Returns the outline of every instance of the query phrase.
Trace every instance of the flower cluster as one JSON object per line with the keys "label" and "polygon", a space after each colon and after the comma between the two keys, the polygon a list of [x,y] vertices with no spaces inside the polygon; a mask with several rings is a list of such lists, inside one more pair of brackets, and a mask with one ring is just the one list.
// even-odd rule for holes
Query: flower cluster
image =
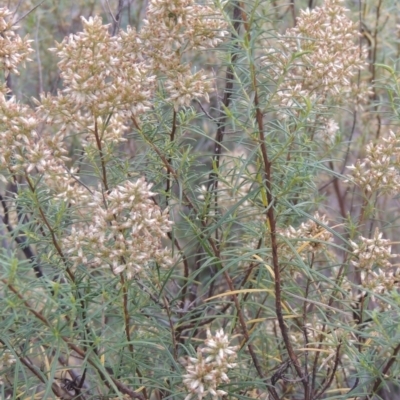
{"label": "flower cluster", "polygon": [[372,290],[383,290],[392,288],[398,280],[398,272],[388,270],[393,267],[390,259],[398,256],[391,253],[391,244],[390,240],[382,238],[382,233],[376,228],[372,240],[361,236],[359,238],[359,243],[357,243],[350,241],[355,259],[351,262],[357,269],[361,270],[362,280],[363,285]]}
{"label": "flower cluster", "polygon": [[14,97],[7,99],[4,93],[0,93],[0,141],[2,144],[2,150],[0,154],[0,169],[8,169],[10,172],[15,173],[28,167],[30,163],[25,156],[25,151],[34,150],[28,145],[33,145],[34,141],[37,137],[36,129],[38,125],[38,121],[34,113],[26,106],[19,104]]}
{"label": "flower cluster", "polygon": [[72,226],[70,235],[63,239],[63,246],[75,265],[82,264],[89,267],[106,268],[111,268],[114,274],[118,274],[125,270],[128,278],[131,278],[151,262],[156,262],[161,266],[170,266],[172,262],[169,251],[162,248],[161,240],[171,229],[172,223],[169,219],[167,210],[163,211],[153,202],[152,197],[156,194],[150,191],[152,185],[147,183],[143,177],[134,182],[128,181],[121,185],[116,187],[108,193],[94,192],[92,201],[88,203],[88,213],[85,222],[79,221]]}
{"label": "flower cluster", "polygon": [[165,81],[165,89],[169,95],[167,100],[173,103],[175,108],[185,105],[189,105],[192,98],[206,97],[208,100],[208,94],[212,89],[208,76],[202,71],[192,73],[190,63],[182,64],[182,56],[189,51],[214,48],[221,42],[226,34],[226,25],[217,9],[211,3],[203,5],[196,4],[194,0],[150,0],[144,25],[140,33],[140,37],[143,44],[143,53],[152,65],[152,70],[156,73],[163,73]]}
{"label": "flower cluster", "polygon": [[150,0],[142,34],[143,39],[148,39],[156,51],[160,51],[169,54],[177,51],[181,52],[193,49],[201,49],[212,48],[218,45],[223,39],[226,34],[225,29],[227,24],[222,20],[218,11],[211,2],[202,5],[196,4],[194,0]]}
{"label": "flower cluster", "polygon": [[12,13],[6,8],[0,8],[0,69],[5,71],[6,76],[10,73],[20,74],[19,73],[17,68],[19,64],[29,61],[29,54],[33,51],[30,45],[31,41],[27,37],[23,38],[13,32],[19,27],[13,26],[12,17]]}
{"label": "flower cluster", "polygon": [[[2,150],[0,156],[0,170],[8,169],[12,173],[16,173],[21,167],[25,168],[29,165],[29,161],[24,158],[23,149],[32,142],[32,138],[38,137],[35,130],[38,124],[37,119],[32,111],[27,107],[19,104],[13,96],[9,98],[6,96],[9,91],[6,85],[0,85],[0,141],[2,145]],[[14,32],[17,27],[13,26],[12,17],[13,14],[6,8],[0,8],[0,71],[4,71],[5,77],[10,73],[19,74],[17,67],[22,63],[29,60],[29,54],[33,51],[30,45],[31,40],[26,37],[22,38]],[[0,175],[3,180],[4,175]]]}
{"label": "flower cluster", "polygon": [[352,171],[352,175],[349,175],[347,181],[353,182],[368,193],[380,192],[381,193],[396,193],[400,191],[400,176],[399,172],[400,162],[400,138],[390,130],[388,137],[381,137],[377,143],[369,143],[366,147],[366,157],[361,160],[357,160],[356,164],[346,167]]}
{"label": "flower cluster", "polygon": [[[9,99],[6,95],[9,90],[4,85],[0,89],[0,141],[2,145],[2,151],[0,155],[0,172],[8,171],[9,175],[29,173],[34,170],[42,173],[52,171],[53,166],[60,167],[59,161],[65,162],[67,152],[64,148],[62,142],[64,135],[60,137],[59,133],[53,133],[49,136],[45,134],[39,135],[38,130],[42,121],[42,117],[32,109],[19,103],[13,95]],[[12,31],[17,28],[12,24],[12,13],[6,9],[0,7],[0,70],[4,69],[6,75],[11,72],[18,74],[17,67],[21,63],[29,60],[28,56],[33,51],[30,46],[31,41],[26,38],[22,39]],[[7,176],[1,174],[0,178],[6,180]],[[54,181],[54,170],[50,181]],[[46,176],[44,181],[48,180]]]}
{"label": "flower cluster", "polygon": [[84,146],[94,143],[109,144],[124,141],[123,134],[126,129],[126,120],[130,118],[139,118],[139,115],[151,109],[151,101],[155,87],[155,79],[147,64],[141,59],[137,36],[134,30],[130,29],[118,36],[111,36],[108,25],[103,25],[102,20],[98,17],[86,19],[82,17],[83,31],[75,35],[71,35],[66,38],[53,49],[61,59],[58,64],[65,88],[55,97],[42,95],[41,102],[39,108],[47,124],[60,124],[60,131],[82,132],[86,134],[83,139]]}
{"label": "flower cluster", "polygon": [[326,229],[328,222],[326,216],[320,216],[318,212],[316,212],[313,219],[308,220],[307,222],[303,223],[297,228],[290,226],[282,232],[283,236],[289,239],[298,240],[299,242],[298,253],[309,252],[315,253],[323,251],[326,249],[326,245],[332,240],[332,233]]}
{"label": "flower cluster", "polygon": [[335,139],[339,130],[339,126],[335,120],[331,118],[326,118],[322,116],[317,117],[319,121],[319,125],[316,126],[315,139],[317,139],[319,143],[324,144],[328,147],[335,143]]}
{"label": "flower cluster", "polygon": [[352,262],[357,268],[364,269],[371,269],[375,265],[384,268],[392,267],[389,259],[392,257],[390,240],[384,239],[382,238],[382,234],[377,227],[374,233],[374,237],[370,239],[360,236],[359,238],[360,242],[358,244],[350,240],[353,250],[353,254],[358,258]]}
{"label": "flower cluster", "polygon": [[324,5],[310,10],[302,11],[297,20],[296,26],[287,30],[285,34],[281,36],[279,41],[281,48],[280,52],[271,51],[262,59],[268,68],[271,79],[276,82],[283,80],[278,89],[277,95],[280,97],[280,107],[297,109],[305,104],[304,98],[308,98],[313,102],[323,104],[330,96],[338,99],[352,90],[351,80],[358,70],[364,66],[365,62],[358,46],[354,41],[359,35],[357,25],[346,16],[346,9],[340,4],[343,0],[325,0]]}
{"label": "flower cluster", "polygon": [[237,346],[229,346],[229,338],[221,328],[213,337],[208,329],[204,347],[198,349],[196,358],[190,357],[185,361],[187,374],[184,375],[183,382],[189,392],[185,399],[186,400],[196,397],[200,400],[210,394],[213,399],[218,399],[227,393],[225,391],[217,389],[221,383],[228,383],[229,379],[227,375],[227,370],[236,367],[235,361]]}
{"label": "flower cluster", "polygon": [[[75,196],[79,190],[73,178],[69,177],[66,171],[65,163],[68,159],[67,154],[68,153],[63,142],[64,136],[63,132],[42,132],[40,136],[38,133],[42,119],[40,115],[32,110],[28,107],[17,102],[14,96],[8,99],[3,93],[0,93],[0,140],[3,145],[2,151],[0,154],[0,171],[4,172],[8,170],[8,176],[36,172],[43,174],[43,182],[47,183],[49,188],[59,188],[58,194],[70,191],[72,186],[75,188],[74,192]],[[7,174],[0,174],[1,180],[7,180]]]}

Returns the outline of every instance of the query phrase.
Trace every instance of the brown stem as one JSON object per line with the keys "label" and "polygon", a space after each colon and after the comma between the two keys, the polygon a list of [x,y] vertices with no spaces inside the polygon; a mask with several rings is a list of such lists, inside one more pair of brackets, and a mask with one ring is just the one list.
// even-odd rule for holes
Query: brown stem
{"label": "brown stem", "polygon": [[[164,155],[157,147],[155,144],[146,139],[151,148],[153,149],[160,158],[163,163],[165,167],[171,174],[177,183],[179,183],[179,177],[177,171],[173,168]],[[219,259],[219,252],[216,244],[214,240],[208,235],[202,233],[203,239],[208,242],[215,256]],[[183,191],[183,196],[185,200],[187,206],[192,210],[198,215],[199,213],[197,209],[185,191]],[[133,118],[133,122],[135,126],[139,131],[141,130],[135,119]],[[200,222],[203,228],[207,227],[204,221],[201,218]]]}
{"label": "brown stem", "polygon": [[[396,360],[397,356],[400,351],[400,344],[398,344],[393,351],[393,353],[389,360],[387,362],[385,366],[382,371],[382,376],[386,375]],[[372,396],[376,393],[380,386],[383,381],[382,377],[377,377],[374,384],[371,393],[369,394],[370,395],[365,397],[365,400],[369,399]]]}
{"label": "brown stem", "polygon": [[376,78],[376,67],[375,65],[377,57],[378,46],[378,42],[379,24],[381,8],[383,0],[379,0],[377,5],[376,8],[376,16],[374,29],[373,36],[373,43],[372,56],[370,68],[371,74],[371,79],[370,79],[373,89],[374,94],[373,95],[373,99],[376,100],[377,96],[376,91],[376,87],[374,84],[374,82]]}
{"label": "brown stem", "polygon": [[322,397],[325,392],[331,385],[335,376],[339,364],[340,358],[340,353],[341,343],[337,346],[336,353],[334,365],[329,379],[320,391],[314,398],[314,400],[317,400]]}
{"label": "brown stem", "polygon": [[[20,362],[25,365],[25,367],[29,369],[33,375],[35,375],[38,379],[40,381],[45,384],[46,382],[44,378],[42,377],[45,375],[40,373],[37,366],[31,362],[31,360],[27,357],[25,357],[21,356],[14,348],[14,351]],[[53,393],[59,398],[63,399],[63,393],[59,386],[53,383],[51,386],[52,388]],[[6,342],[0,338],[0,343],[4,346],[6,346]]]}
{"label": "brown stem", "polygon": [[[229,108],[233,87],[234,75],[233,70],[233,66],[236,62],[239,53],[236,51],[230,53],[231,61],[226,71],[223,103],[222,101],[223,107],[220,107],[219,116],[217,120],[217,127],[214,152],[212,164],[212,170],[209,176],[209,181],[207,187],[207,191],[213,194],[214,198],[214,209],[216,213],[219,205],[218,194],[218,186],[219,184],[218,173],[220,166],[220,160],[223,140],[225,133],[227,118],[225,110]],[[240,28],[241,20],[241,10],[239,1],[235,1],[233,4],[233,25],[234,31],[231,35],[232,41],[236,35],[237,37]],[[214,280],[213,280],[209,287],[208,296],[209,297],[213,296],[214,286]],[[215,232],[216,243],[219,250],[219,229],[216,227]],[[211,268],[211,279],[215,275],[215,271]],[[235,48],[237,48],[238,44],[235,44]],[[208,207],[211,203],[211,202],[208,203]]]}
{"label": "brown stem", "polygon": [[103,177],[102,178],[104,186],[106,192],[109,192],[109,188],[108,185],[106,167],[104,157],[103,149],[102,148],[101,139],[99,135],[98,128],[97,120],[95,117],[94,126],[94,130],[95,138],[100,157],[102,172]]}
{"label": "brown stem", "polygon": [[[241,282],[239,286],[239,288],[242,288],[243,286],[251,276],[253,269],[259,264],[258,260],[257,262],[253,261],[249,266],[247,269],[247,271]],[[261,247],[262,243],[262,239],[260,238],[257,245],[256,250],[259,250]],[[244,300],[246,300],[250,294],[251,293],[246,293],[244,296]]]}
{"label": "brown stem", "polygon": [[173,242],[179,253],[182,258],[183,266],[183,275],[185,280],[185,284],[182,288],[182,296],[183,302],[185,301],[187,292],[187,283],[189,275],[189,266],[187,258],[178,241],[177,238],[172,236],[171,232],[168,232],[167,235],[169,239]]}
{"label": "brown stem", "polygon": [[[123,271],[120,275],[123,297],[123,309],[125,334],[127,339],[128,345],[128,349],[132,357],[134,356],[134,348],[131,342],[130,327],[130,320],[128,306],[128,287],[127,289],[128,282],[125,278]],[[142,375],[138,368],[136,368],[136,372],[141,379]],[[145,398],[147,398],[146,389],[144,389]],[[125,263],[125,260],[122,261]]]}
{"label": "brown stem", "polygon": [[[340,189],[339,185],[339,181],[337,177],[334,177],[333,180],[333,184],[334,190],[336,194],[337,199],[339,206],[341,215],[343,219],[346,219],[346,210],[342,195]],[[334,172],[334,165],[332,161],[330,161],[329,164],[330,169]]]}
{"label": "brown stem", "polygon": [[[43,383],[46,383],[41,374],[37,371],[37,367],[32,363],[27,358],[18,356],[19,361],[23,364],[24,364],[26,368],[28,368],[31,372],[33,374]],[[53,392],[57,397],[61,399],[65,399],[65,395],[61,389],[57,384],[53,383],[52,382],[51,387]]]}
{"label": "brown stem", "polygon": [[[222,103],[224,105],[220,109],[219,114],[220,114],[217,120],[217,128],[215,140],[215,146],[213,160],[213,167],[215,164],[215,169],[218,171],[220,163],[221,149],[226,127],[227,116],[225,110],[229,107],[232,94],[234,77],[233,68],[238,56],[237,52],[231,52],[231,62],[226,71],[225,82],[224,95]],[[233,40],[236,35],[237,37],[240,27],[242,14],[239,2],[235,1],[233,5],[233,22],[234,32],[232,32],[231,39]],[[217,199],[218,179],[217,173],[213,170],[209,176],[208,190],[210,189],[215,192],[215,196]]]}
{"label": "brown stem", "polygon": [[[258,260],[257,262],[252,262],[249,266],[246,273],[238,287],[241,288],[243,287],[250,277],[254,268],[259,264]],[[258,319],[261,314],[263,310],[263,305],[264,305],[267,298],[268,298],[268,294],[264,296],[264,297],[259,304],[260,304],[260,306],[255,316],[255,319]],[[248,292],[244,294],[242,301],[244,303],[250,295],[250,292]],[[261,249],[260,248],[262,244],[262,239],[259,239],[258,246],[257,244],[257,249]],[[257,323],[253,323],[248,329],[250,333],[256,324]],[[254,286],[251,281],[249,287],[251,288]],[[235,320],[235,328],[237,322]]]}
{"label": "brown stem", "polygon": [[263,115],[260,109],[259,104],[256,78],[255,76],[254,65],[251,66],[253,79],[254,101],[256,112],[256,119],[258,127],[259,139],[264,167],[263,172],[264,177],[263,182],[265,186],[268,205],[266,212],[267,214],[267,219],[270,231],[270,238],[271,242],[273,267],[275,278],[275,306],[278,322],[284,343],[290,359],[295,369],[297,374],[302,381],[305,392],[305,399],[309,400],[309,389],[307,377],[303,373],[301,366],[294,351],[284,319],[282,307],[282,286],[278,256],[278,246],[276,230],[276,221],[274,213],[274,199],[272,195],[272,164],[269,160],[266,146],[263,122]]}
{"label": "brown stem", "polygon": [[[250,336],[247,327],[246,323],[238,298],[237,294],[232,295],[238,315],[241,326],[243,333],[250,355],[252,359],[257,372],[261,379],[265,379],[264,375],[252,345],[250,342]],[[227,283],[230,291],[234,291],[235,289],[231,278],[226,270],[224,272],[224,276]]]}
{"label": "brown stem", "polygon": [[171,312],[167,298],[164,295],[163,298],[164,305],[167,315],[171,331],[172,343],[173,341],[174,357],[175,361],[179,360],[178,359],[178,351],[176,338],[176,334],[180,334],[182,332],[176,332],[174,326],[172,319]]}
{"label": "brown stem", "polygon": [[[69,277],[74,284],[76,283],[75,276],[69,267],[67,260],[63,253],[61,248],[58,242],[54,231],[45,214],[40,205],[38,205],[38,209],[42,219],[44,223],[47,227],[50,233],[52,240],[54,246],[63,262],[66,271]],[[80,297],[79,291],[77,291],[77,297],[79,301],[82,311],[82,320],[84,321],[86,318],[86,309],[84,300]],[[25,178],[27,182],[32,193],[36,195],[36,191],[31,181],[29,176],[25,173]],[[86,334],[89,335],[90,330],[88,326],[84,324]],[[96,347],[94,350],[96,354],[97,352]],[[66,317],[67,321],[69,318],[67,315]],[[43,235],[46,235],[43,231]],[[74,325],[77,323],[74,321]]]}
{"label": "brown stem", "polygon": [[214,314],[216,315],[205,320],[180,326],[177,328],[181,331],[187,330],[211,324],[216,318],[217,316],[221,316],[225,315],[226,311],[231,307],[232,303],[228,303],[218,311],[218,313]]}
{"label": "brown stem", "polygon": [[[187,282],[189,275],[189,264],[186,256],[179,243],[178,239],[174,236],[173,236],[171,232],[168,232],[167,235],[178,251],[182,259],[183,264],[184,268],[184,276],[185,282]],[[185,300],[187,291],[187,287],[185,283],[182,289],[182,297],[183,301]],[[154,203],[154,204],[159,205],[154,197],[152,199]]]}
{"label": "brown stem", "polygon": [[[172,128],[170,134],[170,143],[168,144],[172,145],[174,143],[176,130],[176,121],[177,113],[174,109],[173,114]],[[170,171],[167,171],[167,175],[166,194],[166,201],[167,207],[169,201],[171,186],[171,175]],[[168,159],[169,164],[172,164],[172,160],[170,156]]]}
{"label": "brown stem", "polygon": [[[315,389],[317,373],[318,363],[319,357],[321,352],[317,350],[314,358],[312,375],[311,392],[313,393]],[[347,259],[347,255],[341,265],[335,279],[335,287],[341,287],[340,282],[342,279],[345,272],[345,267]],[[325,335],[327,325],[328,324],[324,323],[320,334],[318,340],[318,344],[317,348],[320,349],[323,347],[323,343]],[[329,298],[328,306],[332,305],[335,297],[335,293],[336,289],[333,290]],[[327,321],[330,317],[329,310],[325,318]]]}
{"label": "brown stem", "polygon": [[[306,323],[307,325],[307,301],[304,301],[303,305],[302,328],[303,333],[305,342],[305,347],[308,348],[309,342],[309,340],[307,328]],[[304,374],[305,378],[306,377],[309,396],[309,398],[311,397],[310,386],[308,367],[308,362],[309,352],[305,351]],[[307,280],[305,293],[304,298],[308,299],[311,280],[309,277]],[[314,253],[312,256],[312,260],[310,264],[311,268],[312,268],[314,261]]]}
{"label": "brown stem", "polygon": [[123,297],[123,311],[124,317],[125,333],[128,343],[128,348],[132,356],[133,356],[134,352],[133,344],[131,343],[130,330],[130,324],[129,319],[130,321],[128,306],[128,297],[127,282],[125,278],[123,271],[120,275]]}
{"label": "brown stem", "polygon": [[123,10],[124,0],[118,0],[118,6],[115,18],[113,16],[112,32],[112,36],[116,36],[115,35],[119,28],[120,27],[122,10]]}
{"label": "brown stem", "polygon": [[[189,268],[188,264],[187,259],[180,246],[178,240],[174,237],[173,239],[171,232],[168,232],[168,236],[170,240],[174,243],[174,245],[178,250],[182,258],[184,266],[184,274],[185,282],[187,281],[189,274]],[[177,117],[177,112],[173,109],[173,113],[172,128],[170,134],[170,145],[172,145],[175,140],[176,129],[177,127],[176,121]],[[168,169],[167,172],[166,195],[166,204],[168,207],[169,203],[170,193],[172,184],[171,173]],[[185,283],[182,289],[182,301],[184,302],[186,298],[187,292],[187,287],[186,283]],[[168,158],[168,163],[172,166],[172,157]],[[156,204],[155,200],[153,200]]]}
{"label": "brown stem", "polygon": [[296,26],[296,19],[295,4],[295,0],[290,0],[290,4],[291,10],[293,21],[293,26]]}

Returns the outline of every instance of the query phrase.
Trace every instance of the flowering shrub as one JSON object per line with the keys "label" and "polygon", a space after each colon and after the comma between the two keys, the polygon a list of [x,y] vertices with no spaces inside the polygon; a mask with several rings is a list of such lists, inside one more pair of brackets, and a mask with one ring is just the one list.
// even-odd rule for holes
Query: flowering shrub
{"label": "flowering shrub", "polygon": [[284,2],[149,0],[143,8],[130,1],[120,1],[116,10],[90,2],[69,6],[62,2],[49,13],[47,5],[13,1],[0,10],[0,168],[1,238],[0,398],[9,399],[264,399],[397,399],[400,339],[397,316],[399,312],[398,230],[399,154],[399,98],[397,49],[399,28],[393,6],[369,0],[359,9],[347,9],[355,4],[338,0]]}

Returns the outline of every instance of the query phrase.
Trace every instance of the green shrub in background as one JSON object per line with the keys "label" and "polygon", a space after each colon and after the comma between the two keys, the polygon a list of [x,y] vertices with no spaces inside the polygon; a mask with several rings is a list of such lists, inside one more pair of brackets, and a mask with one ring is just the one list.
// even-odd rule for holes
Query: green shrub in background
{"label": "green shrub in background", "polygon": [[[395,6],[382,0],[361,2],[354,10],[347,10],[342,0],[284,4],[277,1],[237,1],[152,0],[138,4],[130,2],[73,4],[68,15],[68,4],[12,4],[0,9],[0,144],[1,202],[0,305],[0,398],[5,399],[294,399],[399,399],[398,388],[400,342],[398,276],[396,265],[397,232],[400,152],[398,65],[399,30]],[[55,42],[49,52],[42,47],[48,40],[53,26]]]}

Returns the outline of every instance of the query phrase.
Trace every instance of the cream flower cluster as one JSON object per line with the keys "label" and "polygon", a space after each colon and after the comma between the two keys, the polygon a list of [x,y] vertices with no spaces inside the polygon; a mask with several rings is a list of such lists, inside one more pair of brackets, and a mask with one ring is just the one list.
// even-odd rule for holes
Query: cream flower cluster
{"label": "cream flower cluster", "polygon": [[224,29],[226,25],[212,2],[206,2],[206,4],[196,4],[194,0],[150,0],[147,13],[142,32],[142,37],[148,39],[154,47],[157,50],[167,53],[186,51],[193,49],[203,49],[215,47],[221,42],[226,34]]}
{"label": "cream flower cluster", "polygon": [[381,137],[377,143],[369,143],[366,147],[366,157],[361,160],[357,160],[356,164],[346,167],[352,171],[352,175],[348,175],[347,183],[349,181],[353,182],[368,193],[375,193],[379,191],[381,193],[396,193],[400,191],[400,176],[399,172],[400,164],[400,138],[390,130],[388,137]]}
{"label": "cream flower cluster", "polygon": [[[299,253],[306,252],[311,252],[316,253],[325,250],[327,243],[331,242],[333,234],[324,227],[329,225],[326,215],[320,216],[317,211],[314,215],[314,219],[311,219],[303,223],[297,228],[290,226],[283,231],[282,235],[289,239],[293,239],[298,240],[298,249]],[[284,245],[285,249],[289,251],[288,246]]]}
{"label": "cream flower cluster", "polygon": [[185,399],[188,400],[192,398],[196,398],[200,400],[210,394],[213,399],[217,400],[227,393],[217,387],[222,383],[228,383],[229,381],[227,374],[228,369],[234,368],[237,365],[233,362],[236,357],[237,346],[229,346],[229,339],[222,329],[219,329],[213,337],[208,329],[207,336],[203,347],[198,349],[196,358],[190,356],[185,363],[187,373],[183,377],[183,382],[189,392]]}
{"label": "cream flower cluster", "polygon": [[29,61],[29,54],[33,51],[30,45],[31,41],[26,37],[22,38],[14,32],[19,26],[13,26],[12,18],[13,14],[6,8],[0,8],[0,70],[4,70],[6,77],[10,72],[18,75],[19,73],[17,68],[19,64]]}
{"label": "cream flower cluster", "polygon": [[315,135],[314,137],[319,143],[324,144],[329,147],[335,143],[335,139],[339,130],[339,126],[335,120],[331,118],[326,118],[322,116],[318,116],[318,120],[319,124],[316,127]]}
{"label": "cream flower cluster", "polygon": [[75,266],[82,264],[88,267],[103,268],[110,268],[116,274],[126,271],[127,277],[131,278],[138,273],[151,262],[156,262],[161,266],[171,266],[172,262],[169,250],[162,248],[162,238],[171,230],[172,224],[168,217],[168,210],[163,211],[150,199],[156,194],[150,191],[152,185],[146,182],[143,177],[134,182],[128,181],[116,187],[108,193],[94,192],[91,201],[86,209],[85,222],[81,221],[77,222],[72,226],[70,235],[62,239],[63,247]]}
{"label": "cream flower cluster", "polygon": [[46,122],[65,124],[76,130],[87,131],[86,137],[90,143],[94,141],[95,135],[99,135],[102,140],[116,142],[123,140],[122,135],[125,129],[124,122],[127,118],[136,117],[152,108],[151,101],[154,89],[155,79],[147,64],[141,60],[136,32],[130,29],[122,35],[112,36],[109,32],[109,26],[103,24],[101,19],[97,17],[86,19],[82,17],[83,31],[77,34],[68,36],[52,50],[56,52],[60,59],[58,65],[64,84],[64,88],[57,98],[42,96],[41,109],[45,114]]}
{"label": "cream flower cluster", "polygon": [[391,247],[390,240],[382,238],[382,234],[377,227],[374,233],[374,237],[370,239],[360,236],[358,244],[352,241],[350,241],[353,250],[353,254],[358,258],[352,262],[357,268],[368,270],[372,269],[373,266],[377,266],[383,268],[389,268],[392,266],[389,259],[396,256],[391,254]]}
{"label": "cream flower cluster", "polygon": [[154,72],[162,72],[165,80],[165,88],[169,94],[167,100],[173,103],[176,108],[185,105],[189,105],[192,99],[202,97],[208,98],[208,93],[212,90],[212,86],[207,75],[202,70],[192,73],[190,64],[182,62],[182,56],[190,50],[198,50],[214,48],[223,40],[227,33],[225,30],[227,25],[223,20],[219,12],[212,3],[196,4],[194,0],[150,0],[144,26],[139,34],[144,45],[143,52],[151,64]]}
{"label": "cream flower cluster", "polygon": [[324,103],[328,97],[339,97],[352,90],[351,80],[355,76],[359,69],[365,66],[364,56],[360,52],[358,45],[355,41],[359,35],[357,24],[351,21],[346,15],[346,10],[341,4],[343,0],[325,0],[323,6],[312,9],[302,10],[295,27],[288,29],[285,34],[280,37],[281,50],[277,52],[271,51],[262,59],[268,67],[268,71],[273,81],[278,82],[283,79],[278,89],[281,107],[296,109],[305,105],[304,97],[315,103]]}
{"label": "cream flower cluster", "polygon": [[38,115],[28,107],[18,103],[14,97],[7,99],[3,93],[0,93],[0,141],[3,145],[0,154],[0,172],[8,171],[8,174],[0,174],[0,179],[7,181],[7,176],[19,174],[23,175],[26,173],[37,172],[42,174],[42,181],[48,184],[48,189],[53,188],[58,188],[57,193],[67,193],[74,186],[74,195],[70,197],[78,200],[77,194],[82,192],[82,188],[77,186],[75,180],[70,176],[66,172],[65,162],[68,160],[67,151],[63,142],[64,136],[63,132],[42,132],[41,136],[38,133],[42,120]]}
{"label": "cream flower cluster", "polygon": [[382,238],[383,234],[376,227],[373,238],[370,239],[360,236],[358,243],[350,241],[355,258],[353,259],[352,263],[357,269],[361,270],[362,284],[369,289],[374,290],[382,291],[385,289],[391,289],[399,279],[398,272],[390,270],[392,266],[390,259],[399,256],[396,254],[391,254],[391,244],[390,240]]}
{"label": "cream flower cluster", "polygon": [[33,140],[37,138],[36,130],[39,122],[33,112],[26,106],[19,104],[14,97],[7,99],[4,93],[0,93],[0,141],[2,145],[2,149],[0,153],[0,169],[8,169],[14,173],[29,166],[29,162],[25,156],[25,149],[32,144]]}
{"label": "cream flower cluster", "polygon": [[[29,161],[24,158],[24,148],[30,145],[32,139],[37,137],[36,129],[38,125],[38,120],[33,112],[27,107],[20,104],[16,101],[15,97],[7,98],[8,89],[4,83],[0,88],[0,141],[2,148],[0,154],[0,170],[8,169],[9,172],[14,173],[29,166]],[[29,61],[29,54],[33,51],[30,45],[31,40],[26,37],[22,38],[14,32],[17,26],[13,26],[12,18],[13,14],[6,8],[0,8],[0,71],[4,71],[5,77],[11,72],[19,75],[18,68],[19,64]],[[0,178],[5,179],[4,175],[0,175]]]}

